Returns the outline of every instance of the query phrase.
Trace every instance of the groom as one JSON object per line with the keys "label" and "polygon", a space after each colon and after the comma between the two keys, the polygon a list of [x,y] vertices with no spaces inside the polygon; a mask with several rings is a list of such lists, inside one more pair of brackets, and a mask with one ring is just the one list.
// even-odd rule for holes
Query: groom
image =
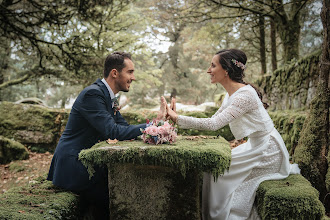
{"label": "groom", "polygon": [[89,180],[89,175],[86,168],[78,159],[78,155],[81,150],[90,148],[99,141],[110,139],[127,140],[133,139],[142,134],[140,128],[145,128],[147,124],[133,125],[129,125],[125,120],[120,113],[114,96],[120,91],[128,92],[132,81],[135,80],[134,71],[134,66],[130,54],[122,52],[114,52],[106,58],[104,66],[104,77],[102,80],[98,79],[95,83],[85,88],[79,95],[73,104],[67,124],[56,148],[52,161],[47,179],[52,181],[54,185],[77,193],[87,200],[92,202],[98,209],[99,218],[107,219],[109,214],[108,205],[109,205],[107,177],[107,170],[103,167],[95,167],[96,171],[93,177]]}

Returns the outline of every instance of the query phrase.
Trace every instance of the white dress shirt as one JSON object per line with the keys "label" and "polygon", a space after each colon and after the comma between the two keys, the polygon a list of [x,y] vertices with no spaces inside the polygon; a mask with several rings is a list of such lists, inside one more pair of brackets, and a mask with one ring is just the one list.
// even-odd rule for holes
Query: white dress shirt
{"label": "white dress shirt", "polygon": [[[115,96],[111,88],[108,84],[104,78],[100,81],[102,81],[104,83],[107,88],[110,95],[110,98],[113,99],[115,98]],[[112,102],[112,109],[114,106],[114,102]]]}

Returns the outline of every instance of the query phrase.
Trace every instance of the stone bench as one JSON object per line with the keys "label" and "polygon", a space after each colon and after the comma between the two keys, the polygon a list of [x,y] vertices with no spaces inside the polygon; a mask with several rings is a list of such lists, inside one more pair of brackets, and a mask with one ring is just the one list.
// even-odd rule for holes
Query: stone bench
{"label": "stone bench", "polygon": [[93,165],[107,165],[108,169],[110,210],[110,219],[132,219],[136,220],[143,219],[200,219],[201,214],[200,195],[201,177],[203,172],[210,172],[216,177],[224,173],[230,167],[231,153],[229,144],[224,138],[207,138],[197,137],[192,140],[186,137],[181,139],[172,145],[150,145],[146,144],[141,141],[128,141],[120,142],[110,145],[106,142],[102,142],[94,146],[92,149],[84,150],[79,154],[79,158],[88,169],[91,175],[93,174]]}
{"label": "stone bench", "polygon": [[288,219],[304,220],[319,219],[326,219],[324,206],[319,199],[319,193],[316,189],[312,187],[308,180],[301,175],[297,174],[295,175],[291,175],[285,179],[281,180],[271,180],[262,182],[258,188],[255,201],[259,216],[264,220],[275,219],[279,219],[283,220]]}

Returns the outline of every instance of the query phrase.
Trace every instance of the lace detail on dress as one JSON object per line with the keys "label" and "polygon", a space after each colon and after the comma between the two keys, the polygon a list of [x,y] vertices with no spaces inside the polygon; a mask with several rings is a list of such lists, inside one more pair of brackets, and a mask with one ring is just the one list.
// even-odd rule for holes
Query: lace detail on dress
{"label": "lace detail on dress", "polygon": [[247,90],[241,90],[231,96],[228,101],[232,98],[232,100],[227,107],[221,106],[219,110],[210,118],[196,118],[185,116],[178,116],[178,125],[182,128],[186,128],[184,129],[190,128],[202,130],[212,130],[214,131],[220,129],[234,120],[241,117],[244,114],[250,111],[257,109],[258,105],[257,101],[251,91]]}
{"label": "lace detail on dress", "polygon": [[240,212],[244,212],[246,216],[249,216],[250,212],[252,208],[255,193],[262,179],[265,177],[274,175],[274,173],[280,173],[281,164],[283,159],[283,156],[281,152],[280,147],[274,139],[273,137],[270,137],[268,148],[263,151],[264,158],[260,162],[257,167],[253,168],[250,174],[236,190],[234,195],[232,209],[234,211],[236,210]]}

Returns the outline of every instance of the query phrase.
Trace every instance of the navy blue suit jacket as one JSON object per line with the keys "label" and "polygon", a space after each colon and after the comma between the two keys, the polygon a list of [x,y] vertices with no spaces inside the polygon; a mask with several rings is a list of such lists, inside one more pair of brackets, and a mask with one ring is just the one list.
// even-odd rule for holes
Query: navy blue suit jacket
{"label": "navy blue suit jacket", "polygon": [[106,87],[99,78],[95,83],[85,88],[79,95],[73,105],[70,114],[66,127],[55,150],[48,176],[48,180],[52,180],[54,185],[70,190],[77,191],[87,190],[96,181],[100,178],[98,175],[104,175],[97,172],[95,174],[90,181],[89,176],[86,169],[78,159],[78,155],[80,151],[91,147],[99,141],[110,139],[125,140],[133,139],[142,134],[139,128],[145,128],[147,124],[133,125],[129,125],[117,110],[114,116],[110,95]]}

